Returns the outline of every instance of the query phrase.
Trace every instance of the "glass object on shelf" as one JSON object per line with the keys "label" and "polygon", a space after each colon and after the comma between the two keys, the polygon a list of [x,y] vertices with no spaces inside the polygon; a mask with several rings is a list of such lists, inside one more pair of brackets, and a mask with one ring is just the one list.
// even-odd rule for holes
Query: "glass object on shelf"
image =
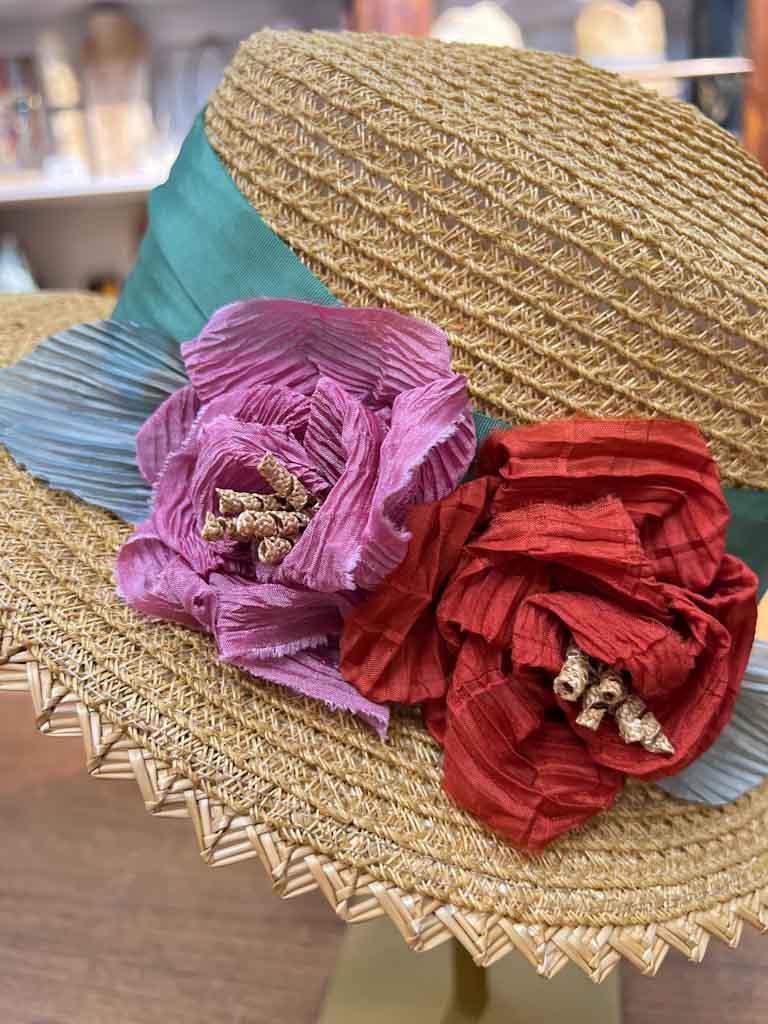
{"label": "glass object on shelf", "polygon": [[0,58],[0,171],[5,176],[23,176],[27,172],[39,170],[42,164],[45,150],[45,140],[43,106],[33,58],[29,57]]}
{"label": "glass object on shelf", "polygon": [[345,0],[345,17],[346,27],[355,31],[422,36],[428,35],[432,26],[434,5],[432,0]]}
{"label": "glass object on shelf", "polygon": [[88,176],[90,165],[90,157],[80,83],[74,64],[72,46],[60,31],[46,30],[39,37],[37,48],[37,59],[47,114],[49,145],[44,164],[45,175],[51,178],[81,179]]}
{"label": "glass object on shelf", "polygon": [[749,48],[754,59],[754,69],[746,84],[742,120],[742,130],[745,147],[758,158],[764,167],[768,170],[768,7],[763,0],[749,0],[747,14],[749,33]]}
{"label": "glass object on shelf", "polygon": [[[618,0],[592,0],[578,15],[575,25],[575,42],[577,55],[593,64],[631,76],[633,68],[644,67],[665,62],[667,41],[665,16],[661,4],[655,0],[639,0],[634,5]],[[667,96],[678,96],[679,84],[671,79],[653,82],[652,89]]]}
{"label": "glass object on shelf", "polygon": [[146,168],[152,162],[154,129],[150,101],[150,77],[148,44],[143,32],[120,5],[96,5],[88,15],[86,36],[82,50],[82,71],[87,126],[91,145],[93,172],[101,176],[118,176],[134,174]]}
{"label": "glass object on shelf", "polygon": [[34,292],[38,290],[27,261],[18,244],[16,237],[11,234],[4,234],[0,240],[0,293],[23,293]]}
{"label": "glass object on shelf", "polygon": [[450,7],[437,18],[432,27],[430,35],[447,42],[463,42],[523,48],[524,44],[522,33],[516,21],[492,0],[482,0],[468,7]]}
{"label": "glass object on shelf", "polygon": [[153,97],[154,117],[161,143],[171,151],[176,152],[189,131],[196,116],[205,104],[210,94],[218,84],[236,49],[236,42],[208,36],[192,46],[161,51],[155,61]]}

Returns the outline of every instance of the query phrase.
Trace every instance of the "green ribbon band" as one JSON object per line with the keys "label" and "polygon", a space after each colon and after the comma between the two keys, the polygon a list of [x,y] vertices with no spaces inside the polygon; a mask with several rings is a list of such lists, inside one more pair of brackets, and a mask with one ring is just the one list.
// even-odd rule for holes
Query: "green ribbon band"
{"label": "green ribbon band", "polygon": [[[237,187],[207,140],[201,113],[196,120],[173,167],[167,183],[152,192],[149,204],[149,223],[136,266],[128,280],[113,317],[151,327],[183,340],[195,336],[218,308],[236,300],[256,297],[291,298],[327,305],[342,304],[267,225]],[[728,536],[728,551],[746,561],[759,576],[761,595],[768,585],[768,494],[762,491],[724,487],[724,492],[732,513]],[[506,424],[476,413],[479,445],[491,430]]]}
{"label": "green ribbon band", "polygon": [[149,201],[149,223],[135,267],[127,281],[113,318],[153,327],[179,339],[194,338],[217,309],[233,301],[254,297],[291,298],[326,305],[342,304],[267,225],[237,187],[207,140],[201,113],[196,120],[171,171],[167,183],[152,191]]}

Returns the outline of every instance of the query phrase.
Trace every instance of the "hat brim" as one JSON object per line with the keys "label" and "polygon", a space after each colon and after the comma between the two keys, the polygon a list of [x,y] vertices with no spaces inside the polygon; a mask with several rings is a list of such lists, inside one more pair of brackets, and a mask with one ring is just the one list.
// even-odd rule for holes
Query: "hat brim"
{"label": "hat brim", "polygon": [[[129,529],[119,518],[38,483],[0,448],[0,474],[5,499],[0,512],[0,690],[29,690],[40,730],[48,734],[83,734],[90,774],[106,778],[136,778],[148,810],[162,815],[191,816],[204,860],[217,865],[258,856],[281,896],[293,896],[318,887],[343,919],[357,922],[386,912],[412,947],[423,950],[455,936],[484,965],[517,948],[543,974],[552,976],[571,959],[598,982],[625,956],[645,973],[654,973],[671,946],[700,960],[712,935],[736,944],[744,923],[768,927],[768,782],[724,808],[679,802],[653,786],[629,785],[612,810],[533,857],[510,847],[452,804],[440,787],[440,752],[416,716],[396,712],[387,744],[351,718],[217,662],[211,639],[176,626],[146,621],[117,599],[112,576],[114,556]],[[108,313],[108,302],[93,296],[62,295],[0,298],[0,362],[11,363],[47,334]]]}

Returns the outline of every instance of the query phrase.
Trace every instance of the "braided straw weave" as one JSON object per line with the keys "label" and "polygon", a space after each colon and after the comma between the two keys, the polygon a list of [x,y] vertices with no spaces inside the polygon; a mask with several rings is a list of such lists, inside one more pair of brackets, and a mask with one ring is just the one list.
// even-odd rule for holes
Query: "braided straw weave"
{"label": "braided straw weave", "polygon": [[27,353],[39,340],[81,322],[108,317],[114,305],[114,300],[77,292],[56,292],[50,291],[33,296],[5,294],[0,300],[0,366],[10,365]]}
{"label": "braided straw weave", "polygon": [[[130,529],[116,518],[34,481],[0,448],[0,680],[0,691],[29,690],[41,731],[54,735],[82,734],[90,773],[103,779],[136,778],[149,811],[171,817],[191,816],[204,861],[216,866],[258,856],[281,896],[294,896],[318,887],[338,914],[351,923],[387,913],[414,950],[428,949],[454,935],[484,965],[517,948],[543,975],[552,976],[571,959],[597,982],[624,956],[646,973],[655,973],[671,946],[700,960],[712,935],[736,945],[744,923],[768,928],[768,783],[727,808],[706,808],[679,802],[650,787],[630,786],[612,811],[535,857],[515,852],[451,804],[440,788],[440,753],[416,717],[395,714],[390,742],[384,744],[357,722],[216,662],[210,639],[179,627],[147,621],[116,599],[112,574],[114,554]],[[0,364],[20,355],[40,337],[80,319],[94,319],[106,313],[102,300],[0,297],[0,322],[17,326],[0,334]]]}
{"label": "braided straw weave", "polygon": [[350,304],[388,306],[433,322],[449,332],[457,369],[467,373],[476,407],[515,424],[575,413],[673,415],[697,421],[709,439],[725,480],[736,484],[768,487],[768,178],[728,135],[686,105],[660,99],[640,86],[558,55],[376,36],[261,32],[247,40],[207,106],[207,136],[239,187],[269,224],[339,298]]}

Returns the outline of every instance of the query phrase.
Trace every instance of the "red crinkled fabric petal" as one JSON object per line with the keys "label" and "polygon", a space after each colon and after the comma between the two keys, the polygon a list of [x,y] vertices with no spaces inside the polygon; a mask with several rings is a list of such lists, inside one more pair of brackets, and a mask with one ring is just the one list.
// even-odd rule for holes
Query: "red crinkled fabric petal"
{"label": "red crinkled fabric petal", "polygon": [[717,467],[699,430],[691,423],[664,419],[572,419],[551,421],[520,429],[492,432],[479,453],[479,473],[498,474],[509,486],[500,488],[493,514],[529,502],[553,501],[575,506],[609,495],[619,498],[638,530],[643,549],[655,577],[701,592],[713,582],[724,554],[729,510],[722,492]]}
{"label": "red crinkled fabric petal", "polygon": [[435,626],[435,599],[445,581],[454,569],[464,544],[482,517],[494,485],[490,478],[481,478],[461,486],[445,500],[410,508],[407,521],[412,537],[406,558],[374,595],[346,620],[341,647],[341,669],[343,676],[365,696],[374,701],[413,704],[445,696],[450,669],[447,650]]}
{"label": "red crinkled fabric petal", "polygon": [[496,565],[489,559],[465,554],[458,560],[455,572],[445,587],[437,612],[437,624],[442,635],[454,649],[460,648],[464,634],[473,633],[483,638],[487,644],[502,648],[511,647],[514,634],[515,612],[528,597],[549,589],[551,574],[548,567],[525,558],[511,558],[503,564]]}
{"label": "red crinkled fabric petal", "polygon": [[583,741],[556,712],[552,692],[539,678],[521,673],[504,673],[500,649],[489,649],[478,637],[467,639],[459,655],[447,703],[447,725],[444,735],[444,787],[457,803],[517,845],[535,851],[610,806],[624,783],[624,775],[595,763]]}

